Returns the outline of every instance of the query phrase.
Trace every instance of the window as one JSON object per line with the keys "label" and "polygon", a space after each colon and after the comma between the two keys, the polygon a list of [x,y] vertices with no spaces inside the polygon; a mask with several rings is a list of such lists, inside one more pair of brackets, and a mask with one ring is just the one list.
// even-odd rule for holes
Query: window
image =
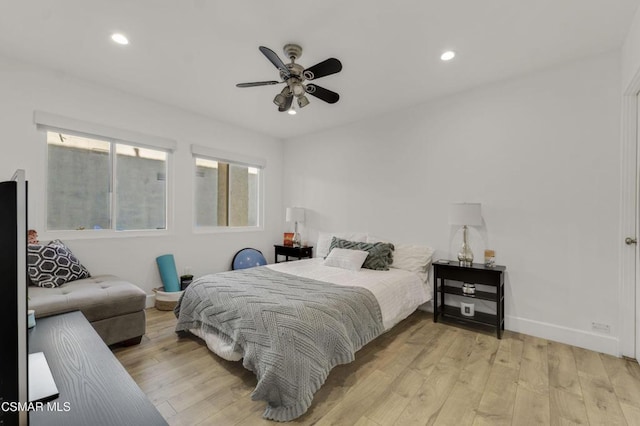
{"label": "window", "polygon": [[260,188],[261,168],[258,160],[255,166],[242,163],[208,157],[194,153],[195,163],[195,227],[260,227]]}
{"label": "window", "polygon": [[47,209],[47,229],[52,231],[61,230],[136,230],[167,229],[167,173],[168,151],[136,146],[107,138],[81,136],[71,133],[48,130],[47,135],[48,159]]}

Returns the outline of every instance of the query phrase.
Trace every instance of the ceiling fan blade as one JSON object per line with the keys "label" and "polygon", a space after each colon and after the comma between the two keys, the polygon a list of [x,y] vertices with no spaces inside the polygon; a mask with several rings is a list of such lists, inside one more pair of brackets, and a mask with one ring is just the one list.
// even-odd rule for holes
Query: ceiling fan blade
{"label": "ceiling fan blade", "polygon": [[282,82],[274,81],[260,81],[262,82],[258,82],[240,83],[236,84],[236,87],[242,88],[251,87],[261,86],[268,85],[272,85],[277,84]]}
{"label": "ceiling fan blade", "polygon": [[289,110],[292,104],[293,98],[293,96],[289,96],[284,99],[286,99],[285,104],[278,108],[278,111],[283,112]]}
{"label": "ceiling fan blade", "polygon": [[259,49],[275,67],[279,69],[282,74],[287,78],[291,76],[290,71],[284,63],[278,56],[275,52],[268,48],[260,45]]}
{"label": "ceiling fan blade", "polygon": [[339,98],[339,94],[330,90],[321,87],[314,84],[306,84],[306,92],[313,96],[314,96],[328,103],[332,104],[338,102]]}
{"label": "ceiling fan blade", "polygon": [[304,77],[308,80],[316,79],[333,74],[340,72],[342,69],[342,64],[338,59],[334,58],[330,58],[306,69],[303,73]]}

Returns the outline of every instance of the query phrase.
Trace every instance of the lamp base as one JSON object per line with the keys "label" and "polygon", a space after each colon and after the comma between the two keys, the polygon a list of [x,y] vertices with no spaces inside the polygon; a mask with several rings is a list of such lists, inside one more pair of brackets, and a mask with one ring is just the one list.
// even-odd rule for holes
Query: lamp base
{"label": "lamp base", "polygon": [[458,254],[458,258],[460,266],[471,267],[473,263],[473,254],[469,248],[467,247],[469,246],[464,246]]}
{"label": "lamp base", "polygon": [[293,247],[301,247],[301,241],[300,234],[297,232],[295,232],[293,236],[293,238],[292,243]]}
{"label": "lamp base", "polygon": [[472,251],[467,241],[467,228],[466,224],[463,228],[463,243],[461,248],[458,254],[458,259],[461,266],[467,267],[471,267],[473,263],[474,256]]}
{"label": "lamp base", "polygon": [[294,233],[292,243],[294,248],[295,247],[301,247],[301,237],[299,232],[298,231],[298,223],[299,222],[295,221]]}

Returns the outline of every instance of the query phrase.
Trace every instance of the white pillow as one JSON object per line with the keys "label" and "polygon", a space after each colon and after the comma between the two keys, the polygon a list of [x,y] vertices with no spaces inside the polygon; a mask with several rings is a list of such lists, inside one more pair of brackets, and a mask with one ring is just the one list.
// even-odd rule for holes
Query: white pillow
{"label": "white pillow", "polygon": [[407,244],[395,244],[395,249],[393,255],[393,261],[390,267],[417,273],[425,283],[427,280],[429,268],[434,251],[431,247]]}
{"label": "white pillow", "polygon": [[334,233],[320,232],[318,235],[318,239],[315,250],[315,257],[320,257],[325,258],[329,253],[331,241],[334,236],[347,240],[351,241],[360,242],[366,242],[367,238],[367,233]]}
{"label": "white pillow", "polygon": [[344,269],[355,271],[360,270],[368,255],[368,251],[337,248],[333,248],[324,261],[324,266],[338,267]]}

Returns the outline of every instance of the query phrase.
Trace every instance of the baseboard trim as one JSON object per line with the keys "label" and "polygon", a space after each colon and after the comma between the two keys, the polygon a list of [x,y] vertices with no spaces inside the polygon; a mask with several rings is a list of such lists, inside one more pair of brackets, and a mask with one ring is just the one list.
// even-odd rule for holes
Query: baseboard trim
{"label": "baseboard trim", "polygon": [[[621,356],[620,347],[620,342],[618,337],[609,336],[538,321],[507,315],[505,315],[505,329],[511,331],[529,335],[567,344],[619,357]],[[418,309],[432,313],[433,311],[433,305],[431,301],[420,306]]]}
{"label": "baseboard trim", "polygon": [[616,337],[598,334],[577,329],[570,328],[548,323],[506,315],[505,319],[508,330],[538,337],[575,346],[607,354],[618,357],[620,356],[619,343],[619,339]]}
{"label": "baseboard trim", "polygon": [[147,295],[146,297],[145,308],[150,308],[155,306],[155,294],[153,295]]}

